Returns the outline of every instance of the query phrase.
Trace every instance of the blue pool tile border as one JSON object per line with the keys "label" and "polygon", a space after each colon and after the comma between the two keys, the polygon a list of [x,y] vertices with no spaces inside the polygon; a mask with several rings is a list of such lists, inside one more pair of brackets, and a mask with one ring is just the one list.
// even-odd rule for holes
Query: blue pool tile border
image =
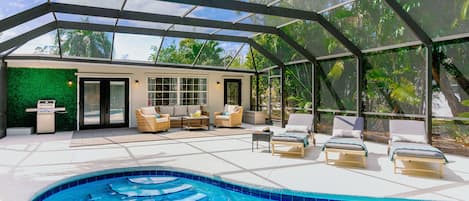
{"label": "blue pool tile border", "polygon": [[[32,201],[42,201],[55,194],[68,189],[72,188],[76,186],[98,181],[109,179],[131,176],[171,176],[189,179],[206,183],[228,190],[260,198],[281,201],[343,201],[335,198],[333,199],[326,199],[321,196],[316,197],[311,196],[295,195],[295,192],[288,191],[294,195],[281,192],[270,192],[267,190],[263,190],[222,181],[216,178],[211,178],[204,176],[169,170],[125,170],[121,172],[107,173],[94,176],[91,176],[68,182],[52,187],[39,195],[33,198]],[[349,196],[352,198],[355,196]],[[357,196],[358,199],[361,196]]]}

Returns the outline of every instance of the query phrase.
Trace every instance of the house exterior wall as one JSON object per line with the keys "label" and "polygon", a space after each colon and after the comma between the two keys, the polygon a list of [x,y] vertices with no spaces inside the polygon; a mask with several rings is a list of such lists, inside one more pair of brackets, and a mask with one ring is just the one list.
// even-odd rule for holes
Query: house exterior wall
{"label": "house exterior wall", "polygon": [[[38,68],[61,69],[77,69],[77,78],[84,77],[115,78],[129,78],[130,97],[129,99],[130,127],[136,127],[135,110],[141,107],[147,106],[147,83],[148,77],[168,76],[187,77],[203,77],[207,78],[208,96],[207,104],[206,108],[211,115],[211,120],[213,123],[213,112],[219,111],[223,111],[224,107],[224,79],[240,79],[242,83],[241,86],[242,105],[246,110],[250,110],[250,74],[230,72],[183,69],[152,67],[144,67],[103,64],[97,64],[68,62],[48,61],[39,61],[13,60],[9,62],[9,68],[21,67],[22,68]],[[139,84],[135,84],[135,80],[139,80]],[[221,82],[218,87],[217,82]]]}

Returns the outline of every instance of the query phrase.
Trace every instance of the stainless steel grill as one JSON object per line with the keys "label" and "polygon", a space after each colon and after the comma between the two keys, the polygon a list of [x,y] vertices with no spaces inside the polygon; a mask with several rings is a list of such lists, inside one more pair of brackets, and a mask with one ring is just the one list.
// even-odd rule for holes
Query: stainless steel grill
{"label": "stainless steel grill", "polygon": [[36,108],[28,108],[27,107],[26,112],[36,112],[37,114],[36,127],[36,133],[40,134],[41,133],[54,133],[55,131],[55,112],[66,112],[65,107],[57,107],[56,109],[55,105],[56,101],[54,100],[38,100]]}

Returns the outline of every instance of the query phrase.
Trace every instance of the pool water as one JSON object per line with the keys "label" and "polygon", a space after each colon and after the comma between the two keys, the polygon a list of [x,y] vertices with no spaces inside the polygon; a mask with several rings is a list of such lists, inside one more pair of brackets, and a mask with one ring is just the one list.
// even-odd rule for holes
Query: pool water
{"label": "pool water", "polygon": [[388,198],[380,198],[361,196],[338,195],[319,193],[293,191],[285,189],[275,189],[254,187],[228,182],[216,177],[204,176],[183,171],[176,171],[172,168],[160,167],[145,167],[144,169],[140,168],[130,168],[109,170],[81,175],[60,182],[45,189],[32,199],[32,201],[110,201],[118,200],[123,201],[261,201],[270,200],[293,201],[301,200],[302,201],[342,201],[346,200],[363,201],[375,201],[379,200],[394,201],[406,200],[408,199]]}
{"label": "pool water", "polygon": [[[230,191],[205,183],[184,178],[161,176],[136,176],[132,177],[124,177],[98,181],[75,187],[62,191],[46,199],[46,201],[107,201],[120,200],[131,201],[164,201],[168,200],[175,201],[216,201],[225,200],[254,201],[264,201],[268,199],[259,198],[232,191]],[[169,180],[161,183],[154,182],[142,183],[135,183],[130,180],[143,181],[148,181]],[[173,180],[169,179],[176,178]]]}

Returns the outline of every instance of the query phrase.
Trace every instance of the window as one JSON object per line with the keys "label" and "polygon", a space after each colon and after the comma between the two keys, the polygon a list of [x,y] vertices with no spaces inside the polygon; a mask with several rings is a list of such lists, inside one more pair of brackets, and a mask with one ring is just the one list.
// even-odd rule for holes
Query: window
{"label": "window", "polygon": [[148,78],[148,105],[153,105],[151,106],[160,105],[175,105],[178,103],[177,100],[177,78]]}
{"label": "window", "polygon": [[183,105],[203,105],[207,104],[207,79],[205,78],[180,78],[180,104]]}
{"label": "window", "polygon": [[185,78],[153,77],[149,77],[148,80],[148,106],[167,105],[207,105],[207,78]]}

